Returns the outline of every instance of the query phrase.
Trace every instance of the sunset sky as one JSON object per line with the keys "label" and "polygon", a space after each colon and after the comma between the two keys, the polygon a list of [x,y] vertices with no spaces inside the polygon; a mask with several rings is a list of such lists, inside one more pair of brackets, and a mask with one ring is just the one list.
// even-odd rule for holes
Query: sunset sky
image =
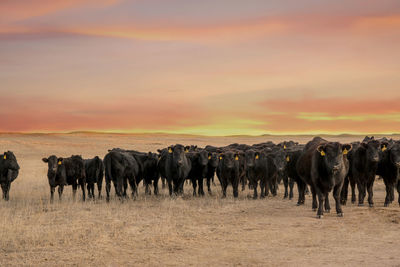
{"label": "sunset sky", "polygon": [[60,0],[0,0],[0,132],[66,132],[71,131],[158,132],[215,135],[250,134],[385,133],[400,133],[400,0],[270,0]]}

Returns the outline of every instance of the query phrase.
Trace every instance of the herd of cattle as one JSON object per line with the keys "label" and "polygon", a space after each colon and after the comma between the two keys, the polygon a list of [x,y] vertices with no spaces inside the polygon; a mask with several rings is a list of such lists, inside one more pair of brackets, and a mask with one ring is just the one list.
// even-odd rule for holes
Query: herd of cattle
{"label": "herd of cattle", "polygon": [[[206,178],[207,190],[211,195],[211,185],[216,174],[221,186],[223,197],[225,197],[228,185],[232,185],[234,198],[238,197],[240,185],[243,192],[247,184],[254,192],[253,197],[258,198],[258,187],[260,187],[260,197],[263,198],[269,194],[276,195],[279,182],[283,181],[285,191],[284,197],[293,198],[293,185],[297,183],[298,195],[298,205],[304,204],[306,191],[310,188],[312,195],[312,208],[317,211],[317,217],[322,218],[323,214],[330,211],[328,195],[332,190],[338,216],[343,216],[342,205],[346,205],[349,183],[351,187],[351,202],[356,202],[355,184],[358,190],[358,204],[363,206],[367,191],[369,205],[373,207],[373,185],[377,174],[382,178],[386,187],[386,196],[384,205],[388,206],[395,198],[394,190],[397,186],[400,206],[400,141],[385,138],[379,139],[366,136],[363,141],[344,144],[329,141],[316,137],[304,145],[291,141],[276,144],[269,142],[251,145],[241,144],[233,144],[223,147],[208,146],[201,148],[194,146],[184,146],[179,144],[158,150],[158,153],[144,153],[139,151],[116,148],[109,150],[103,160],[96,156],[92,159],[84,159],[76,154],[66,159],[54,155],[42,159],[48,166],[48,180],[50,187],[52,203],[56,186],[61,201],[64,186],[72,185],[74,199],[79,185],[82,190],[82,199],[86,198],[85,186],[87,187],[88,197],[95,198],[94,185],[97,184],[99,198],[101,197],[102,183],[105,176],[107,202],[110,198],[111,183],[113,183],[116,195],[120,198],[127,197],[128,183],[132,191],[132,198],[138,194],[138,184],[143,180],[146,194],[151,194],[151,184],[154,188],[154,194],[158,194],[158,182],[161,177],[163,188],[167,183],[170,196],[183,194],[185,180],[190,180],[193,187],[193,195],[204,195],[203,183]],[[19,166],[13,152],[8,151],[0,159],[0,180],[4,199],[8,201],[11,182],[18,178]]]}

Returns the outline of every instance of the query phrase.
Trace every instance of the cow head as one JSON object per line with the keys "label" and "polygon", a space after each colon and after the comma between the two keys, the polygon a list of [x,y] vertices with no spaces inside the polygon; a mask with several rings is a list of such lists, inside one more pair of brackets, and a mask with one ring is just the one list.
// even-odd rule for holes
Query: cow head
{"label": "cow head", "polygon": [[286,154],[284,150],[277,150],[272,154],[272,158],[275,166],[278,172],[281,173],[284,171],[287,162],[286,159]]}
{"label": "cow head", "polygon": [[228,169],[230,169],[234,168],[235,165],[236,164],[234,163],[239,161],[239,154],[235,152],[229,151],[227,151],[220,155],[220,161],[223,166]]}
{"label": "cow head", "polygon": [[255,166],[255,163],[257,159],[258,161],[260,157],[259,152],[255,152],[254,150],[247,150],[245,153],[245,157],[246,167],[251,168]]}
{"label": "cow head", "polygon": [[392,147],[388,148],[388,151],[391,163],[399,169],[400,167],[400,142],[398,141],[392,145],[390,146]]}
{"label": "cow head", "polygon": [[168,150],[168,151],[172,156],[174,164],[175,164],[180,167],[184,165],[185,161],[185,148],[183,145],[177,144],[177,145],[169,147]]}
{"label": "cow head", "polygon": [[209,165],[213,168],[217,168],[219,161],[218,154],[213,152],[214,153],[208,153],[208,161]]}
{"label": "cow head", "polygon": [[381,152],[381,145],[379,141],[372,139],[370,141],[361,143],[360,145],[364,150],[365,148],[367,158],[369,163],[370,162],[376,163],[379,161]]}
{"label": "cow head", "polygon": [[57,156],[53,155],[52,155],[47,158],[43,158],[42,161],[48,164],[48,178],[50,179],[54,179],[57,173],[58,169],[63,164],[63,160],[64,160],[62,157],[58,158]]}
{"label": "cow head", "polygon": [[340,171],[342,169],[343,165],[343,158],[352,148],[351,144],[343,144],[343,145],[337,142],[329,142],[318,146],[317,149],[319,156],[323,159],[325,166],[329,172],[336,173]]}
{"label": "cow head", "polygon": [[2,158],[1,157],[2,166],[3,170],[7,170],[18,171],[20,168],[18,164],[15,156],[13,152],[9,151],[5,152],[4,151]]}
{"label": "cow head", "polygon": [[199,153],[198,151],[199,155],[199,159],[198,157],[199,163],[202,166],[206,166],[208,164],[209,158],[208,160],[209,154],[206,150],[201,150]]}

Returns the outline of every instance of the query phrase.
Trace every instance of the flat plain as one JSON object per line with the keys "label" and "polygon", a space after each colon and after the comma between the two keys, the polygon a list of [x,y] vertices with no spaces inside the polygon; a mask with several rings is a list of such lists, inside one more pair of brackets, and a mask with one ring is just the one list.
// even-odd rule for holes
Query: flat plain
{"label": "flat plain", "polygon": [[[108,204],[104,199],[82,202],[78,190],[77,201],[72,201],[72,187],[65,187],[63,202],[49,203],[49,188],[47,180],[47,165],[40,160],[52,154],[65,157],[77,153],[88,159],[96,155],[103,157],[109,148],[118,147],[143,151],[153,151],[174,143],[205,145],[226,145],[232,143],[243,143],[252,144],[270,140],[277,142],[290,139],[304,143],[310,140],[311,136],[211,137],[155,134],[151,135],[94,134],[79,133],[75,134],[0,134],[0,151],[13,150],[21,168],[19,176],[11,185],[10,202],[0,201],[0,266],[18,265],[43,266],[85,265],[108,266],[274,266],[400,266],[400,208],[396,201],[388,208],[383,207],[385,188],[381,180],[377,180],[374,189],[375,208],[361,207],[350,203],[344,207],[344,217],[339,219],[333,211],[319,221],[311,209],[311,196],[307,196],[305,206],[296,207],[297,189],[293,200],[283,199],[283,185],[279,188],[278,196],[255,200],[249,198],[251,190],[241,191],[238,200],[232,199],[232,188],[228,187],[228,198],[221,199],[219,185],[212,187],[213,194],[202,197],[193,197],[191,185],[185,185],[185,196],[170,199],[167,189],[160,190],[160,195],[145,196],[143,187],[139,185],[139,197],[135,200],[129,199],[123,202],[113,198]],[[362,138],[351,136],[327,137],[327,139],[346,142]]]}

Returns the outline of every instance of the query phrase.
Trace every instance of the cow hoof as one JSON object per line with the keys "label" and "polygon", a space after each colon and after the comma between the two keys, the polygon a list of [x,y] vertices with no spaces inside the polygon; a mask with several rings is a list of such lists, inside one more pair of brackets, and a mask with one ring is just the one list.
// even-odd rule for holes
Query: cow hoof
{"label": "cow hoof", "polygon": [[330,209],[326,209],[328,210],[325,210],[325,213],[330,213]]}
{"label": "cow hoof", "polygon": [[337,216],[339,217],[343,217],[345,215],[342,213],[338,213]]}
{"label": "cow hoof", "polygon": [[351,203],[354,204],[356,203],[355,199],[354,202],[352,199]]}
{"label": "cow hoof", "polygon": [[316,211],[318,209],[316,208],[312,208],[312,211]]}
{"label": "cow hoof", "polygon": [[370,208],[374,207],[374,204],[369,204],[369,207],[372,207]]}
{"label": "cow hoof", "polygon": [[358,206],[361,207],[365,205],[363,203],[359,203]]}
{"label": "cow hoof", "polygon": [[385,202],[384,207],[388,207],[389,205],[390,204],[386,203]]}
{"label": "cow hoof", "polygon": [[317,219],[322,219],[323,217],[323,215],[317,215]]}

